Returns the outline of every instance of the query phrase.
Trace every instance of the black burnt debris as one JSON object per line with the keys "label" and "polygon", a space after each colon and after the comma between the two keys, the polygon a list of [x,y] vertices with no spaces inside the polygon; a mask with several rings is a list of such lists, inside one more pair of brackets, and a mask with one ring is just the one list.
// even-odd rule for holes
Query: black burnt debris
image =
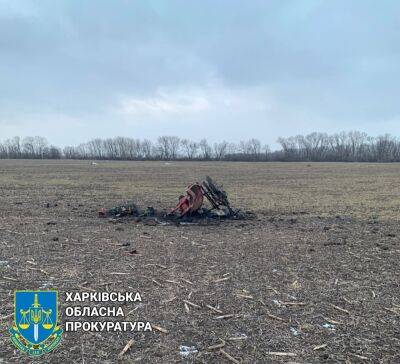
{"label": "black burnt debris", "polygon": [[140,222],[149,226],[174,224],[175,225],[214,225],[223,220],[245,220],[255,218],[255,214],[250,211],[242,211],[238,210],[231,214],[230,214],[225,211],[202,208],[192,213],[181,217],[175,214],[166,213],[162,211],[158,211],[152,207],[148,207],[141,211],[137,206],[131,203],[128,204],[115,207],[107,210],[102,208],[99,212],[99,217],[104,218],[110,218],[112,222],[123,222],[123,218],[127,218],[131,217],[134,222],[138,223]]}
{"label": "black burnt debris", "polygon": [[[99,212],[99,217],[105,218],[120,219],[124,217],[132,217],[134,222],[141,222],[146,225],[164,225],[173,224],[177,225],[212,224],[217,224],[222,220],[243,220],[255,218],[255,214],[250,211],[244,211],[232,209],[228,200],[227,193],[208,176],[201,184],[197,182],[188,186],[186,190],[186,195],[179,196],[179,201],[176,207],[167,212],[158,210],[151,206],[141,210],[136,204],[131,202],[108,209],[102,208]],[[210,202],[211,208],[204,207],[204,200],[206,199]]]}

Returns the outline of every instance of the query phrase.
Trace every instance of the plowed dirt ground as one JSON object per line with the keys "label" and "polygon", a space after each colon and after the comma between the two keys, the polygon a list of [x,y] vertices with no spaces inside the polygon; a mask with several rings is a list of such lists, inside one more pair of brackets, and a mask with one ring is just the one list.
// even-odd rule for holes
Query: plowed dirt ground
{"label": "plowed dirt ground", "polygon": [[[126,321],[146,321],[166,331],[140,332],[86,332],[64,333],[62,341],[53,352],[34,361],[40,363],[167,363],[183,362],[192,363],[319,363],[400,363],[400,293],[399,288],[400,226],[400,164],[281,163],[99,162],[94,166],[88,161],[0,161],[0,363],[27,363],[33,361],[14,347],[7,332],[13,321],[13,291],[25,289],[56,289],[59,293],[60,323],[65,324],[66,292],[139,291],[144,302],[123,304]],[[162,209],[172,208],[189,183],[202,180],[207,174],[223,184],[234,207],[256,212],[257,218],[247,221],[222,221],[212,225],[148,226],[127,218],[120,222],[97,218],[98,209],[129,201]],[[119,360],[118,355],[131,338],[134,343]],[[184,357],[181,346],[193,347],[197,351]]]}

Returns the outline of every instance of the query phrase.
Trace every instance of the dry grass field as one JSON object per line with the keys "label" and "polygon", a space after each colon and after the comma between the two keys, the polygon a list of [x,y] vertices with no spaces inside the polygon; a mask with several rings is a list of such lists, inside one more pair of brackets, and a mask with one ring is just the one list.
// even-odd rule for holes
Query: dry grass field
{"label": "dry grass field", "polygon": [[[400,164],[305,163],[98,162],[95,166],[88,161],[16,161],[2,160],[0,167],[0,363],[29,363],[29,359],[14,348],[7,331],[12,323],[13,291],[19,289],[58,289],[60,298],[61,323],[65,321],[65,291],[140,291],[143,303],[127,303],[124,307],[126,321],[146,321],[167,331],[111,333],[106,332],[64,333],[60,347],[35,362],[54,363],[191,363],[329,363],[400,363],[400,278],[399,274],[400,242]],[[96,217],[99,207],[111,207],[125,201],[133,201],[141,206],[153,206],[163,210],[173,207],[189,183],[202,180],[207,174],[223,184],[233,207],[257,213],[253,220],[222,221],[212,225],[148,226],[127,218],[120,223]],[[196,348],[197,352],[184,357],[179,353],[182,345]],[[118,360],[118,355],[130,339],[134,340],[131,348]]]}

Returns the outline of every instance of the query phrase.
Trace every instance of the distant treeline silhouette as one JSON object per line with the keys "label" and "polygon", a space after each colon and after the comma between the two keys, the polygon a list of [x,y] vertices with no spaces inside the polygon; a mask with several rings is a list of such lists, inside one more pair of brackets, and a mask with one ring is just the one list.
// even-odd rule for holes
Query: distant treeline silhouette
{"label": "distant treeline silhouette", "polygon": [[123,137],[119,137],[103,139],[98,138],[76,146],[69,146],[62,148],[49,144],[45,138],[36,136],[21,138],[17,136],[0,143],[0,159],[72,159],[95,160],[190,160],[257,161],[320,161],[371,162],[400,162],[400,143],[399,139],[388,134],[376,137],[372,137],[363,132],[351,131],[331,135],[315,132],[304,136],[300,135],[277,139],[282,148],[272,152],[268,145],[262,145],[258,139],[252,139],[236,143],[232,143],[224,141],[210,144],[205,138],[198,142],[173,136],[160,136],[155,143],[146,139],[145,140]]}

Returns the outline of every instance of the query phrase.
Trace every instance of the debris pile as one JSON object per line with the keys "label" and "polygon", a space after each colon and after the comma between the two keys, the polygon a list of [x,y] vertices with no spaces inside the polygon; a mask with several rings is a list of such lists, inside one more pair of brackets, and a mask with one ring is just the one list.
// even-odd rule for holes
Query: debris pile
{"label": "debris pile", "polygon": [[[201,184],[197,182],[188,186],[186,190],[186,194],[179,197],[178,203],[174,208],[169,211],[158,211],[153,207],[148,207],[142,211],[135,203],[129,203],[121,205],[108,209],[102,208],[99,212],[99,217],[121,218],[127,216],[132,216],[135,222],[142,222],[148,225],[166,225],[170,223],[174,223],[180,225],[199,224],[203,222],[210,223],[223,219],[233,219],[240,220],[254,218],[253,212],[243,212],[239,210],[233,210],[230,205],[226,192],[219,186],[208,176]],[[203,207],[205,198],[210,202],[211,208]]]}
{"label": "debris pile", "polygon": [[195,213],[202,207],[204,200],[205,196],[212,206],[212,210],[220,211],[220,215],[229,216],[234,216],[236,212],[231,209],[227,196],[227,193],[221,187],[214,183],[211,177],[207,176],[205,181],[200,184],[197,182],[187,187],[186,196],[180,196],[178,204],[170,213],[171,214],[178,212],[181,217]]}

